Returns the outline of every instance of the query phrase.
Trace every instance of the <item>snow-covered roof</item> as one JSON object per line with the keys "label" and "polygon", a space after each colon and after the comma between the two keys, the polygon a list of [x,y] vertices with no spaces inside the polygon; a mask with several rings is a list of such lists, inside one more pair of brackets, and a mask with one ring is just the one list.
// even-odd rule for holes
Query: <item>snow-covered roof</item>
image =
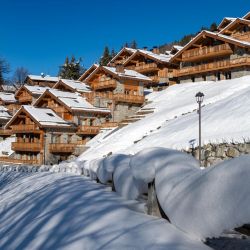
{"label": "snow-covered roof", "polygon": [[16,101],[15,97],[13,93],[0,92],[0,100],[4,101],[2,102],[11,103],[15,103]]}
{"label": "snow-covered roof", "polygon": [[235,24],[238,23],[243,23],[249,25],[250,25],[250,20],[249,20],[242,18],[236,18],[233,20],[225,27],[218,33],[221,34],[226,30],[227,30]]}
{"label": "snow-covered roof", "polygon": [[1,89],[5,92],[13,92],[13,94],[16,90],[16,87],[13,85],[1,85]]}
{"label": "snow-covered roof", "polygon": [[8,113],[8,109],[6,107],[2,106],[0,106],[0,119],[6,119],[7,120],[11,118],[12,116]]}
{"label": "snow-covered roof", "polygon": [[[106,113],[110,113],[110,110],[105,108],[101,108],[95,107],[91,104],[84,98],[78,93],[74,93],[62,91],[54,89],[51,89],[46,92],[49,93],[50,93],[65,105],[72,110],[76,111],[91,112]],[[34,105],[39,102],[42,97],[42,95],[36,102]]]}
{"label": "snow-covered roof", "polygon": [[228,24],[235,20],[237,18],[228,17],[227,17],[223,18],[223,19],[219,25],[218,24],[218,29],[226,22],[228,22]]}
{"label": "snow-covered roof", "polygon": [[52,110],[48,108],[38,108],[33,106],[27,105],[23,105],[25,106],[22,106],[24,110],[28,112],[40,125],[45,126],[55,126],[62,127],[60,126],[66,127],[70,127],[71,125],[70,123],[65,121],[60,117]]}
{"label": "snow-covered roof", "polygon": [[60,81],[54,86],[55,90],[60,83],[61,82],[68,86],[69,88],[73,89],[78,92],[84,93],[85,92],[89,92],[91,91],[89,86],[87,85],[83,82],[74,80],[64,79],[60,79]]}
{"label": "snow-covered roof", "polygon": [[125,47],[121,49],[111,60],[108,64],[108,65],[116,60],[116,58],[120,56],[123,52],[129,52],[127,53],[132,54],[136,52],[138,50],[136,49]]}
{"label": "snow-covered roof", "polygon": [[32,86],[28,85],[24,85],[25,88],[30,92],[35,95],[40,95],[44,93],[47,89],[51,89],[48,87]]}
{"label": "snow-covered roof", "polygon": [[171,57],[170,55],[162,54],[158,54],[154,53],[151,51],[149,51],[140,49],[137,51],[141,52],[141,53],[149,56],[156,59],[157,60],[165,63],[169,62],[169,61]]}
{"label": "snow-covered roof", "polygon": [[38,81],[42,81],[57,82],[59,79],[59,77],[54,77],[46,75],[45,76],[37,75],[27,75],[29,76],[26,76],[32,80]]}
{"label": "snow-covered roof", "polygon": [[89,75],[98,67],[99,67],[99,64],[94,63],[91,67],[90,67],[82,74],[78,80],[81,81],[85,80],[88,76]]}
{"label": "snow-covered roof", "polygon": [[153,81],[150,78],[133,70],[124,69],[124,73],[118,72],[117,73],[116,67],[113,67],[103,66],[103,68],[115,75],[119,77],[126,78],[130,78],[138,80],[147,81]]}

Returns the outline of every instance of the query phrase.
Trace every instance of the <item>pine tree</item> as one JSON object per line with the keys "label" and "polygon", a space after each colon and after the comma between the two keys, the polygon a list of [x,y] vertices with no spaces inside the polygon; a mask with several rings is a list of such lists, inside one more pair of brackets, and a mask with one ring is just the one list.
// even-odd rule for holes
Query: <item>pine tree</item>
{"label": "pine tree", "polygon": [[112,49],[111,52],[111,59],[115,57],[117,53],[116,53],[114,49]]}
{"label": "pine tree", "polygon": [[133,40],[130,45],[130,48],[137,49],[137,44],[135,40]]}
{"label": "pine tree", "polygon": [[72,55],[70,62],[68,57],[65,58],[65,61],[63,65],[58,68],[60,68],[59,73],[58,75],[63,78],[65,79],[69,79],[76,80],[82,75],[85,70],[83,66],[81,66],[81,62],[82,60],[80,57],[76,62],[76,58]]}
{"label": "pine tree", "polygon": [[213,22],[210,27],[210,31],[214,32],[217,31],[217,24],[214,22]]}
{"label": "pine tree", "polygon": [[107,65],[112,58],[111,53],[110,55],[109,48],[106,46],[105,46],[103,54],[101,58],[100,59],[100,65],[105,66]]}

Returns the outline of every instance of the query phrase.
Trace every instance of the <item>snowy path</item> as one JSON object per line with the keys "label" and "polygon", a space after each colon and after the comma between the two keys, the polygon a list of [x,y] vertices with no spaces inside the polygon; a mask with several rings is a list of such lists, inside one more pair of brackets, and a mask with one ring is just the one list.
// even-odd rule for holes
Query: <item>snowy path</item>
{"label": "snowy path", "polygon": [[186,235],[164,220],[149,216],[139,212],[142,208],[138,203],[131,201],[127,201],[118,196],[114,193],[107,191],[105,187],[99,184],[95,184],[84,177],[66,174],[40,173],[16,173],[12,172],[6,173],[0,172],[0,249],[95,249],[170,249],[180,250],[211,249],[199,242],[188,238]]}

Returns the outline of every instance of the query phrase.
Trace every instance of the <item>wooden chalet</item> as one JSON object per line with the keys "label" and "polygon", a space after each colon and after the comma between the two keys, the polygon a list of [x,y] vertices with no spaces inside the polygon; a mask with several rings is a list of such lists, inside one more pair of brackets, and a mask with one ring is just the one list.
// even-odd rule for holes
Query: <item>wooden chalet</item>
{"label": "wooden chalet", "polygon": [[219,31],[223,29],[233,21],[237,18],[227,17],[225,17],[218,26],[217,28]]}
{"label": "wooden chalet", "polygon": [[82,82],[85,81],[86,78],[97,68],[98,68],[99,65],[97,64],[93,64],[90,68],[85,71],[78,80]]}
{"label": "wooden chalet", "polygon": [[10,157],[0,158],[0,160],[12,163],[21,163],[38,165],[52,163],[56,163],[60,161],[65,160],[74,152],[75,145],[72,141],[72,137],[76,129],[70,123],[65,121],[52,110],[47,108],[37,108],[32,106],[24,105],[19,110],[6,125],[4,129],[11,129],[13,134],[16,134],[16,141],[12,143],[11,147],[14,152],[14,156]]}
{"label": "wooden chalet", "polygon": [[0,92],[0,105],[1,105],[7,108],[10,114],[14,114],[19,108],[19,106],[18,102],[15,98],[15,95],[12,93]]}
{"label": "wooden chalet", "polygon": [[[249,74],[250,64],[250,43],[234,38],[234,37],[222,34],[224,32],[216,33],[207,31],[203,31],[193,39],[170,59],[171,63],[178,65],[179,69],[175,70],[175,76],[180,83],[193,81],[220,80],[234,78]],[[227,27],[232,25],[232,21]]]}
{"label": "wooden chalet", "polygon": [[12,131],[10,130],[4,129],[4,128],[7,123],[11,118],[12,117],[9,112],[7,108],[3,106],[0,106],[0,139],[2,140],[12,135]]}
{"label": "wooden chalet", "polygon": [[28,85],[24,85],[16,92],[15,97],[16,99],[20,105],[26,105],[31,104],[37,100],[49,87],[32,86]]}
{"label": "wooden chalet", "polygon": [[86,96],[89,101],[96,106],[101,107],[105,107],[111,110],[113,122],[119,122],[127,116],[132,115],[139,109],[144,102],[144,85],[151,82],[150,78],[139,73],[133,70],[124,69],[123,65],[117,65],[116,67],[100,66],[85,80],[90,86],[93,92]]}
{"label": "wooden chalet", "polygon": [[108,66],[112,66],[110,67],[117,65],[123,64],[129,57],[137,51],[137,49],[134,49],[125,47],[119,52],[118,52],[116,56],[112,58],[110,62],[109,61]]}
{"label": "wooden chalet", "polygon": [[84,83],[80,81],[71,80],[65,79],[61,79],[54,85],[53,89],[58,89],[58,90],[70,92],[87,93],[91,92],[90,87]]}
{"label": "wooden chalet", "polygon": [[156,48],[155,47],[154,52],[150,51],[139,49],[123,62],[123,66],[127,69],[135,70],[136,71],[147,76],[151,79],[151,82],[149,82],[144,86],[157,86],[161,85],[168,86],[173,84],[176,83],[172,81],[173,76],[172,71],[173,73],[174,66],[169,63],[171,57],[173,57],[169,54],[160,54],[158,49]]}
{"label": "wooden chalet", "polygon": [[34,104],[35,107],[47,107],[53,110],[59,116],[66,121],[70,122],[77,127],[76,135],[74,137],[75,143],[78,145],[85,145],[85,143],[99,133],[100,128],[102,123],[104,123],[110,119],[110,110],[103,108],[99,108],[95,107],[84,99],[80,94],[51,89],[44,92],[40,97]]}
{"label": "wooden chalet", "polygon": [[40,76],[38,75],[28,75],[25,80],[25,83],[32,86],[48,87],[52,87],[59,81],[59,77],[53,77],[42,74]]}

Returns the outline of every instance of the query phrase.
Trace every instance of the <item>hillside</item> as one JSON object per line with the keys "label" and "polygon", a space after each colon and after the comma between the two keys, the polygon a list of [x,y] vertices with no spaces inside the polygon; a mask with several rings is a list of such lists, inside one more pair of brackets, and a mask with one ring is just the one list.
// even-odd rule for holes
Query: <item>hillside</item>
{"label": "hillside", "polygon": [[198,125],[197,104],[195,98],[197,92],[202,91],[205,95],[202,111],[202,145],[211,142],[241,142],[250,138],[249,133],[250,125],[245,117],[250,114],[250,102],[249,98],[250,92],[250,77],[246,76],[241,78],[217,82],[202,82],[181,84],[172,86],[165,90],[160,92],[153,92],[147,96],[148,104],[143,109],[154,109],[154,113],[147,116],[144,119],[112,132],[105,131],[92,140],[88,143],[89,149],[80,156],[79,160],[89,160],[101,157],[110,153],[120,153],[133,154],[145,148],[157,146],[178,149],[188,149],[190,146],[189,140],[195,140],[197,146],[198,136]]}

